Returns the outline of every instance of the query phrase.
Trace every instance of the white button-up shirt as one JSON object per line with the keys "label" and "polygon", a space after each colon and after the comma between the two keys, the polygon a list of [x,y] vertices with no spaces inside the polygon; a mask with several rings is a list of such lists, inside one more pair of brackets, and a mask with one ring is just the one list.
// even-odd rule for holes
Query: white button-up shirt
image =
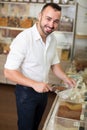
{"label": "white button-up shirt", "polygon": [[57,42],[55,37],[54,34],[51,34],[47,37],[46,42],[47,43],[43,43],[42,39],[37,29],[36,24],[34,26],[30,28],[25,30],[18,35],[13,41],[10,47],[11,50],[10,51],[8,55],[7,60],[5,66],[5,68],[12,70],[15,70],[20,69],[21,72],[26,76],[34,80],[38,81],[42,81],[47,82],[48,80],[48,75],[51,65],[58,63],[59,63],[59,60],[57,52]]}

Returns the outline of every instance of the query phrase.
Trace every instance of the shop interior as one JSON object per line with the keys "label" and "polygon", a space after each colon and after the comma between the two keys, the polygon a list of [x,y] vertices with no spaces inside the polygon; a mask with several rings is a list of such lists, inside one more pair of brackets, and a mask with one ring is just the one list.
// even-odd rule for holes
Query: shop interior
{"label": "shop interior", "polygon": [[[0,130],[17,130],[17,124],[16,119],[17,121],[16,109],[15,98],[14,94],[15,88],[15,83],[12,82],[5,78],[3,71],[4,70],[4,66],[7,56],[9,52],[11,43],[16,36],[25,29],[33,26],[33,25],[37,20],[38,14],[43,5],[43,4],[51,2],[57,3],[61,6],[62,10],[62,14],[58,30],[54,32],[54,34],[56,38],[58,43],[57,47],[58,55],[60,59],[62,68],[69,77],[74,78],[77,82],[77,86],[73,89],[62,91],[60,87],[64,86],[64,89],[68,87],[54,75],[53,74],[50,69],[49,78],[49,84],[51,84],[54,88],[54,86],[59,87],[58,92],[49,92],[48,101],[47,106],[40,124],[39,130],[87,130],[87,1],[85,0],[0,0]],[[77,114],[73,116],[70,113],[71,117],[67,116],[66,108],[67,109],[69,109],[71,113],[77,113]],[[66,112],[66,116],[62,114]],[[61,110],[65,112],[61,113]]]}

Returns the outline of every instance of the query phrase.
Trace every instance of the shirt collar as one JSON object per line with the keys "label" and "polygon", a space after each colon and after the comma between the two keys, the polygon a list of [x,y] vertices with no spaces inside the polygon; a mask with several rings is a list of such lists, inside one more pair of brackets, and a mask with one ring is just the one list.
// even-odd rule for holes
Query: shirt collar
{"label": "shirt collar", "polygon": [[35,37],[36,40],[42,39],[37,29],[37,27],[35,23],[32,28],[33,29],[33,33]]}

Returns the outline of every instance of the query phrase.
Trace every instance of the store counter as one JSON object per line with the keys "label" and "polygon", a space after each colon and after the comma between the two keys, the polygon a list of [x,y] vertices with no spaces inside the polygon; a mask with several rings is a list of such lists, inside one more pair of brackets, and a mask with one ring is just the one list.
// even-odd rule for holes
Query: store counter
{"label": "store counter", "polygon": [[[72,88],[68,90],[65,90],[65,93],[64,91],[59,93],[56,97],[54,101],[50,111],[44,124],[44,126],[42,130],[87,130],[87,82],[84,82],[83,76],[84,78],[85,76],[87,80],[87,72],[86,74],[87,70],[86,68],[84,72],[76,73],[71,73],[73,74],[68,73],[70,77],[76,78],[75,79],[77,82],[77,84],[75,88]],[[64,108],[62,110],[60,109],[61,107],[62,105]],[[69,107],[68,108],[67,110],[65,106]],[[66,115],[69,114],[69,116]],[[58,115],[59,112],[59,117]],[[61,112],[59,111],[61,110]]]}

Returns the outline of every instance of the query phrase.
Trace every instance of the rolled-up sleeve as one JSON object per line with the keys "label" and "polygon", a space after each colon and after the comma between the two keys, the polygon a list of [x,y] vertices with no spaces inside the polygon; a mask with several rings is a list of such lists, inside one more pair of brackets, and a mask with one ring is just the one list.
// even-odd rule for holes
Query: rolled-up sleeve
{"label": "rolled-up sleeve", "polygon": [[25,38],[22,37],[22,34],[20,37],[20,35],[14,40],[13,41],[10,47],[10,51],[7,57],[7,59],[4,67],[8,69],[14,70],[19,69],[19,68],[23,61],[26,53],[26,45]]}

